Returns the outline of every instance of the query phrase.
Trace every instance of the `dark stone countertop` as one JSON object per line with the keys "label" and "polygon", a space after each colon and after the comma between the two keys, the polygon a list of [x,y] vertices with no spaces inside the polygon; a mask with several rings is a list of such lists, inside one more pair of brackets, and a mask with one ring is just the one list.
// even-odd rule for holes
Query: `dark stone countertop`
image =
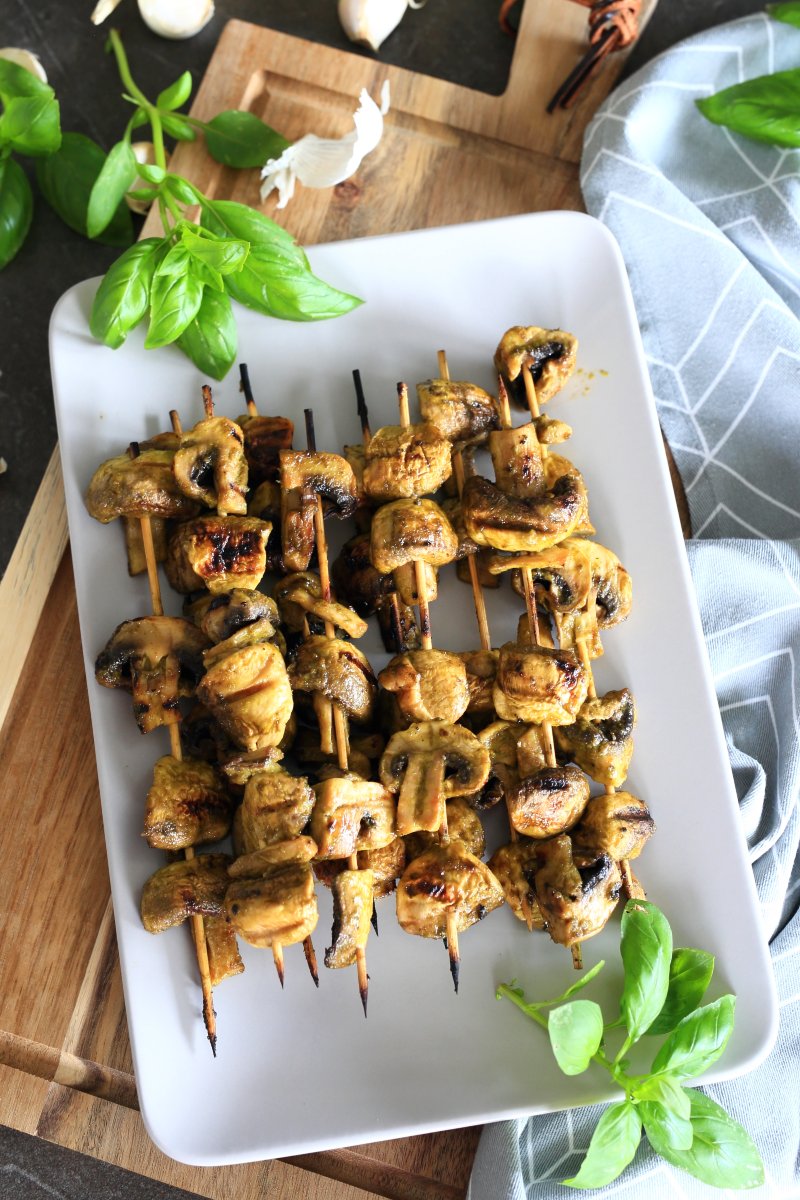
{"label": "dark stone countertop", "polygon": [[[75,235],[37,196],[32,230],[19,254],[0,275],[0,452],[9,468],[0,478],[0,572],[4,572],[56,440],[47,345],[49,314],[60,295],[79,280],[105,271],[119,252]],[[22,46],[38,52],[61,104],[63,129],[83,132],[108,148],[119,138],[127,117],[113,60],[103,52],[107,27],[95,28],[89,20],[93,0],[65,4],[59,0],[5,0],[0,15],[0,45]],[[423,10],[409,13],[381,50],[382,60],[497,94],[502,92],[514,46],[498,29],[496,16],[499,0],[431,0]],[[140,19],[134,0],[124,0],[112,19],[122,35],[136,79],[146,93],[154,94],[188,67],[199,84],[225,22],[233,16],[350,51],[355,49],[340,30],[333,0],[218,0],[214,20],[190,41],[170,42],[153,35]],[[763,7],[753,0],[662,0],[628,63],[628,73],[688,34]]]}

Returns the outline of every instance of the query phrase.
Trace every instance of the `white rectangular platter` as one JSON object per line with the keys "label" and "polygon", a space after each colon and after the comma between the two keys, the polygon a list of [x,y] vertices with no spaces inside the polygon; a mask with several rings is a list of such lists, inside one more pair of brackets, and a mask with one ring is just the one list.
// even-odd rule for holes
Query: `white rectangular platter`
{"label": "white rectangular platter", "polygon": [[[217,989],[219,1057],[212,1059],[200,1016],[200,993],[188,930],[150,936],[140,925],[138,906],[143,881],[164,861],[139,836],[154,760],[168,751],[164,730],[143,738],[135,727],[128,695],[102,690],[94,681],[93,660],[119,622],[150,613],[146,580],[127,578],[120,532],[90,520],[81,498],[98,463],[168,426],[168,410],[177,407],[187,428],[201,417],[200,386],[206,381],[177,349],[145,352],[140,329],[115,353],[93,342],[86,323],[96,280],[72,288],[54,309],[51,355],[77,592],[126,1004],[142,1114],[154,1142],[171,1157],[196,1165],[235,1163],[485,1122],[593,1102],[612,1095],[599,1071],[568,1079],[558,1071],[543,1032],[494,994],[497,983],[517,978],[532,999],[555,995],[575,979],[569,953],[500,909],[461,937],[461,989],[454,995],[443,946],[404,934],[395,923],[393,899],[379,903],[380,936],[369,939],[369,1019],[364,1021],[354,971],[324,971],[316,992],[298,946],[286,951],[286,991],[281,993],[269,953],[244,947],[246,972]],[[579,371],[548,410],[574,427],[574,436],[563,450],[585,476],[597,539],[615,551],[634,578],[634,610],[627,623],[604,634],[606,656],[595,664],[598,691],[628,685],[637,697],[639,721],[628,788],[648,801],[659,828],[636,866],[650,898],[668,914],[677,944],[703,947],[718,956],[712,995],[737,994],[736,1031],[714,1079],[753,1069],[776,1037],[777,1013],[771,971],[707,661],[628,284],[618,247],[603,226],[579,213],[548,213],[317,247],[309,254],[316,273],[367,302],[346,318],[303,326],[271,321],[239,308],[240,360],[248,363],[260,411],[291,416],[304,447],[302,409],[313,406],[320,449],[360,440],[350,372],[361,368],[373,429],[396,420],[396,381],[416,382],[437,374],[436,350],[447,349],[452,376],[495,389],[491,356],[502,332],[514,323],[571,329],[579,339]],[[432,616],[434,645],[455,651],[478,646],[470,591],[445,568]],[[612,1015],[621,975],[617,918],[583,949],[587,967],[605,957],[607,967],[589,991]],[[487,599],[494,645],[513,638],[521,602],[507,587]],[[214,389],[218,412],[234,417],[243,411],[236,371]],[[330,930],[330,902],[320,886],[321,918],[314,938],[320,958]],[[508,839],[503,812],[494,811],[487,822],[490,843]],[[377,670],[387,661],[372,630],[362,644]],[[178,615],[181,600],[165,588],[165,611]]]}

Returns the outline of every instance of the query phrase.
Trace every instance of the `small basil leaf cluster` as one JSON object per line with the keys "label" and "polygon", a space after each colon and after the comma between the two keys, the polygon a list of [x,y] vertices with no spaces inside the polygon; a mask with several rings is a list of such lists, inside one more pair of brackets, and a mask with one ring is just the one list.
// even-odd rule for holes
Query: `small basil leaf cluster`
{"label": "small basil leaf cluster", "polygon": [[52,88],[21,66],[8,60],[0,59],[0,270],[13,259],[23,244],[30,228],[33,212],[33,196],[26,174],[12,154],[36,158],[51,154],[60,147],[61,137],[59,106]]}
{"label": "small basil leaf cluster", "polygon": [[[599,1005],[587,999],[571,1000],[605,966],[602,961],[555,999],[530,1003],[516,985],[500,985],[496,997],[508,999],[549,1032],[551,1047],[561,1070],[568,1075],[582,1074],[593,1062],[606,1070],[624,1093],[624,1100],[609,1105],[601,1116],[578,1174],[562,1182],[578,1189],[600,1188],[617,1178],[634,1158],[643,1130],[653,1149],[665,1160],[711,1185],[733,1189],[755,1188],[765,1181],[760,1154],[746,1131],[709,1097],[684,1085],[704,1072],[721,1056],[733,1031],[735,997],[729,994],[705,1005],[701,1004],[713,974],[714,958],[700,949],[673,948],[671,928],[660,910],[646,901],[631,900],[622,916],[621,944],[624,978],[618,1017],[606,1023]],[[666,1035],[646,1074],[630,1074],[627,1053],[643,1036]],[[621,1028],[625,1035],[615,1055],[609,1048],[606,1036]]]}
{"label": "small basil leaf cluster", "polygon": [[[202,128],[209,147],[222,162],[239,166],[262,164],[271,153],[280,153],[289,143],[249,113],[223,112],[207,125],[175,111],[190,98],[192,83],[187,71],[151,103],[134,82],[118,33],[112,31],[109,41],[128,100],[135,108],[121,139],[86,178],[87,185],[69,218],[84,222],[89,236],[110,238],[126,194],[157,206],[164,234],[131,245],[111,267],[97,290],[90,317],[92,335],[113,349],[119,347],[133,328],[147,318],[146,350],[176,343],[204,374],[221,380],[237,357],[237,331],[231,304],[232,299],[264,315],[297,321],[316,320],[345,314],[362,301],[327,284],[312,273],[306,254],[285,230],[261,213],[239,203],[210,200],[184,177],[167,171],[164,134],[189,141]],[[142,124],[151,125],[155,164],[138,164],[131,148],[131,133]],[[76,203],[61,187],[60,165],[52,159],[45,163],[47,186],[67,220],[67,205]],[[186,217],[189,207],[200,207],[199,223]],[[75,152],[70,140],[59,154]]]}
{"label": "small basil leaf cluster", "polygon": [[[790,148],[800,147],[800,68],[762,76],[729,87],[713,95],[695,102],[703,115],[712,122],[759,141]],[[767,5],[767,11],[773,19],[800,28],[800,0],[788,0],[784,2]]]}

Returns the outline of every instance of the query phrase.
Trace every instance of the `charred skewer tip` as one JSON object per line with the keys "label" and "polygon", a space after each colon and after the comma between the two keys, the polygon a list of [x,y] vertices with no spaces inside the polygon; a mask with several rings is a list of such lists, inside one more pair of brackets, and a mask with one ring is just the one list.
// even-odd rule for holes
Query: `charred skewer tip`
{"label": "charred skewer tip", "polygon": [[361,425],[362,433],[366,438],[371,438],[368,411],[359,369],[354,369],[352,373],[357,401],[357,410]]}
{"label": "charred skewer tip", "polygon": [[240,380],[240,389],[244,396],[249,414],[252,416],[258,415],[250,380],[248,366],[244,363],[239,364]]}
{"label": "charred skewer tip", "polygon": [[371,919],[371,923],[374,930],[376,936],[379,936],[378,921],[378,916],[377,907],[375,902],[373,899],[373,905]]}
{"label": "charred skewer tip", "polygon": [[213,1057],[217,1057],[216,1013],[214,1009],[210,996],[206,997],[204,993],[203,1012],[203,1018]]}
{"label": "charred skewer tip", "polygon": [[453,981],[455,994],[457,994],[459,989],[460,965],[460,955],[457,941],[451,939],[445,939],[448,949],[451,976]]}
{"label": "charred skewer tip", "polygon": [[313,981],[316,987],[319,988],[319,977],[316,956],[312,940],[310,936],[304,940],[303,945],[306,961]]}

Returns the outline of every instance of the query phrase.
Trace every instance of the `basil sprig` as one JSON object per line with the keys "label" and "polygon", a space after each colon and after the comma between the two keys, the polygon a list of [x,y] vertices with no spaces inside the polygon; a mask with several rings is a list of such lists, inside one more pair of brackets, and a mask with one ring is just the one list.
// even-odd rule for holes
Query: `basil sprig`
{"label": "basil sprig", "polygon": [[0,270],[12,260],[24,242],[30,227],[33,211],[33,196],[26,174],[11,154],[37,158],[54,153],[61,144],[60,111],[53,89],[24,68],[9,60],[0,59]]}
{"label": "basil sprig", "polygon": [[[722,1054],[733,1030],[735,998],[728,994],[706,1005],[701,1004],[712,976],[714,959],[704,951],[672,947],[672,934],[665,916],[648,901],[629,900],[622,917],[621,952],[625,974],[618,1017],[605,1023],[600,1006],[591,1001],[570,999],[593,979],[603,967],[602,961],[555,999],[530,1003],[515,984],[501,984],[496,997],[508,999],[547,1031],[558,1065],[566,1075],[581,1074],[593,1063],[604,1068],[624,1093],[624,1099],[604,1109],[577,1175],[562,1182],[578,1189],[600,1188],[616,1179],[633,1160],[643,1131],[654,1150],[664,1159],[707,1183],[730,1189],[752,1188],[764,1183],[764,1169],[758,1150],[744,1129],[710,1098],[683,1085],[706,1071]],[[630,1074],[627,1053],[644,1035],[667,1035],[654,1056],[648,1073]],[[620,1027],[626,1032],[616,1054],[609,1048],[608,1041]]]}
{"label": "basil sprig", "polygon": [[[175,111],[190,98],[191,76],[186,71],[151,103],[134,82],[119,35],[112,30],[109,41],[128,100],[135,109],[122,138],[104,158],[89,165],[88,139],[82,139],[82,154],[86,161],[83,186],[77,192],[65,185],[75,172],[64,173],[57,155],[43,169],[45,195],[74,228],[83,223],[90,236],[109,239],[127,194],[137,178],[142,182],[129,194],[157,205],[164,233],[130,248],[113,264],[96,292],[89,324],[95,338],[116,349],[139,323],[147,319],[146,350],[175,343],[203,373],[221,380],[237,357],[237,336],[232,299],[266,315],[299,321],[324,319],[344,314],[362,302],[315,277],[303,250],[285,230],[261,213],[239,203],[210,200],[188,180],[167,170],[164,134],[193,139],[197,128],[205,131],[209,148],[233,165],[244,165],[246,145],[250,157],[262,164],[269,148],[279,152],[288,143],[249,114],[224,113],[207,125]],[[131,150],[131,134],[141,124],[151,125],[155,164],[138,165]],[[61,155],[76,157],[78,146],[73,135]],[[189,219],[187,209],[200,207],[200,221]]]}
{"label": "basil sprig", "polygon": [[[758,141],[790,148],[800,147],[800,67],[758,77],[732,86],[710,96],[696,101],[697,107],[708,120]],[[788,0],[768,6],[769,15],[774,19],[800,28],[800,0]]]}

